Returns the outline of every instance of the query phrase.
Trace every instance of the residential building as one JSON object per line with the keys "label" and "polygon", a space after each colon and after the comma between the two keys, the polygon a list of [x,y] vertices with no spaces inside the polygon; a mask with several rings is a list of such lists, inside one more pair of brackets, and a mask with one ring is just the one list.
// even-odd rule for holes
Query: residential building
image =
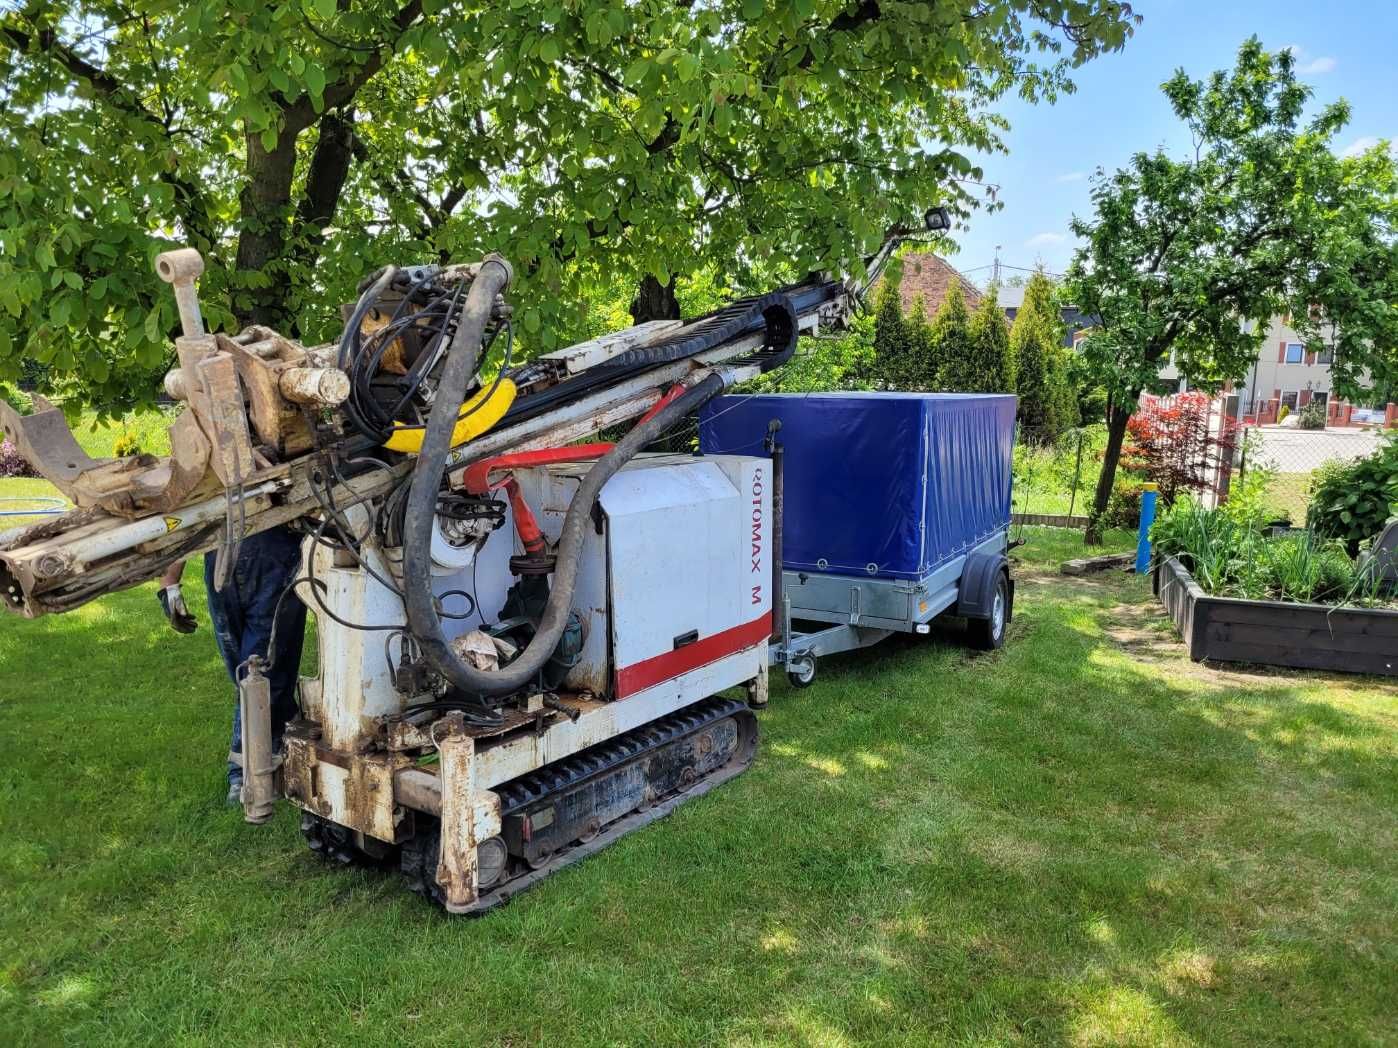
{"label": "residential building", "polygon": [[[1277,400],[1277,409],[1284,405],[1291,411],[1297,411],[1313,400],[1324,402],[1329,398],[1331,384],[1330,373],[1331,355],[1329,351],[1317,352],[1307,351],[1303,338],[1279,316],[1270,322],[1258,355],[1244,379],[1235,390],[1239,397],[1239,408],[1242,414],[1258,414],[1264,412],[1268,401]],[[1161,372],[1161,379],[1168,392],[1185,390],[1187,384],[1172,361]]]}
{"label": "residential building", "polygon": [[[1281,316],[1269,323],[1258,353],[1245,378],[1230,390],[1238,396],[1237,411],[1240,417],[1249,417],[1263,425],[1276,423],[1283,407],[1293,413],[1313,402],[1325,403],[1327,424],[1333,426],[1368,425],[1394,426],[1395,412],[1392,404],[1352,405],[1333,397],[1331,368],[1333,353],[1330,349],[1308,350],[1302,336]],[[1187,384],[1172,361],[1160,373],[1165,392],[1185,390]]]}
{"label": "residential building", "polygon": [[1274,318],[1270,324],[1256,360],[1238,391],[1243,412],[1256,414],[1267,401],[1274,399],[1291,411],[1296,411],[1313,401],[1326,402],[1330,397],[1332,352],[1328,348],[1317,352],[1308,351],[1301,336],[1281,318]]}
{"label": "residential building", "polygon": [[941,305],[951,284],[958,281],[965,297],[968,310],[974,310],[980,304],[982,292],[944,259],[930,252],[907,251],[901,257],[902,275],[899,287],[901,303],[905,313],[911,311],[917,298],[922,298],[927,315],[932,317]]}
{"label": "residential building", "polygon": [[[1074,348],[1080,332],[1092,327],[1091,319],[1082,313],[1075,305],[1063,305],[1060,309],[1064,332],[1062,344],[1066,348]],[[1023,304],[1025,291],[1024,286],[1000,286],[997,292],[997,302],[1012,323]]]}

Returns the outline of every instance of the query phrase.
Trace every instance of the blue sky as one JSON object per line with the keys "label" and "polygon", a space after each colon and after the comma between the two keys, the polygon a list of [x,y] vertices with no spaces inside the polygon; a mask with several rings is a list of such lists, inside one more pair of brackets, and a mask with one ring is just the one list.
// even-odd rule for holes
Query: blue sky
{"label": "blue sky", "polygon": [[949,259],[979,284],[986,280],[998,244],[1002,264],[1027,268],[1041,263],[1054,273],[1063,271],[1074,250],[1068,223],[1072,214],[1088,215],[1090,176],[1098,166],[1111,170],[1124,164],[1134,152],[1163,146],[1178,155],[1189,141],[1158,88],[1180,66],[1197,80],[1215,69],[1231,67],[1239,43],[1255,33],[1269,50],[1296,47],[1301,78],[1313,87],[1317,104],[1344,97],[1352,104],[1352,121],[1338,142],[1341,149],[1382,139],[1398,139],[1398,3],[1393,0],[1212,0],[1139,0],[1132,5],[1145,19],[1123,50],[1088,63],[1073,74],[1078,90],[1053,105],[1029,105],[1016,98],[1003,100],[998,109],[1013,125],[1005,139],[1010,154],[979,157],[987,182],[998,184],[1006,207],[995,214],[973,213],[968,230],[958,230],[955,239],[961,249]]}

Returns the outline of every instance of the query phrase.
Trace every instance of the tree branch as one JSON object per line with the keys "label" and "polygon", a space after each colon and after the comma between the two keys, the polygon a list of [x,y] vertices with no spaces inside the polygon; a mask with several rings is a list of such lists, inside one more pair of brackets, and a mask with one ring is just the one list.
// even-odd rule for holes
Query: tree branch
{"label": "tree branch", "polygon": [[302,196],[295,215],[295,228],[300,234],[296,241],[300,261],[308,267],[316,259],[324,240],[323,229],[332,223],[349,170],[353,154],[354,118],[352,107],[341,113],[327,113],[320,123],[320,134],[309,164]]}
{"label": "tree branch", "polygon": [[[322,110],[326,111],[342,107],[351,101],[360,88],[381,69],[387,56],[393,52],[401,35],[422,15],[422,0],[410,0],[393,17],[390,24],[396,31],[390,40],[386,40],[364,59],[363,63],[333,83],[326,86],[322,98]],[[284,111],[285,127],[295,134],[316,122],[318,115],[310,95],[303,92],[300,96],[288,103]]]}
{"label": "tree branch", "polygon": [[[406,195],[414,201],[422,213],[422,219],[417,228],[416,233],[419,239],[425,242],[430,240],[433,232],[447,221],[457,206],[466,196],[468,189],[464,182],[454,183],[445,193],[439,202],[434,203],[411,178],[405,170],[400,169],[380,175],[386,183],[387,196]],[[356,160],[365,165],[374,166],[368,147],[359,136],[353,135],[350,148]]]}
{"label": "tree branch", "polygon": [[[43,28],[33,35],[11,25],[4,25],[0,31],[21,52],[37,51],[51,57],[75,79],[86,81],[108,105],[148,124],[167,139],[171,137],[170,123],[149,110],[134,90],[60,40],[55,30]],[[178,215],[188,237],[207,252],[218,240],[209,220],[209,211],[202,191],[198,184],[182,177],[176,171],[162,170],[157,177],[174,191]]]}

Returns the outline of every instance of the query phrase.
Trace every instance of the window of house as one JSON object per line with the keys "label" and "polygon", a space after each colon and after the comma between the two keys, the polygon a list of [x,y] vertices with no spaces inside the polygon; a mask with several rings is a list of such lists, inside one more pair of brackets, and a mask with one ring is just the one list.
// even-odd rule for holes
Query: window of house
{"label": "window of house", "polygon": [[1281,399],[1281,404],[1287,407],[1294,412],[1298,406],[1298,391],[1283,392]]}
{"label": "window of house", "polygon": [[1303,363],[1305,356],[1305,349],[1303,344],[1299,343],[1288,343],[1286,347],[1285,356],[1285,364],[1299,364]]}
{"label": "window of house", "polygon": [[1316,362],[1319,364],[1328,365],[1333,363],[1334,352],[1332,347],[1328,346],[1317,352]]}
{"label": "window of house", "polygon": [[1314,391],[1312,395],[1312,402],[1325,406],[1328,400],[1328,391]]}

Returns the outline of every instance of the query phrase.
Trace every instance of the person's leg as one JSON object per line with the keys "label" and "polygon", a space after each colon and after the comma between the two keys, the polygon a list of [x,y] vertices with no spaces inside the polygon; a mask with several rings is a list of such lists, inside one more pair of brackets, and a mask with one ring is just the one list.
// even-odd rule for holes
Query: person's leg
{"label": "person's leg", "polygon": [[184,568],[184,561],[179,561],[168,567],[161,577],[157,597],[161,607],[172,629],[183,634],[193,633],[197,628],[197,621],[189,610],[182,593],[181,580]]}
{"label": "person's leg", "polygon": [[296,692],[307,609],[295,595],[287,593],[299,570],[301,537],[287,529],[278,528],[252,537],[257,540],[255,561],[247,565],[246,575],[240,579],[245,627],[242,639],[241,657],[245,660],[255,654],[269,660],[267,671],[270,686],[273,740],[279,744],[287,722],[299,713]]}

